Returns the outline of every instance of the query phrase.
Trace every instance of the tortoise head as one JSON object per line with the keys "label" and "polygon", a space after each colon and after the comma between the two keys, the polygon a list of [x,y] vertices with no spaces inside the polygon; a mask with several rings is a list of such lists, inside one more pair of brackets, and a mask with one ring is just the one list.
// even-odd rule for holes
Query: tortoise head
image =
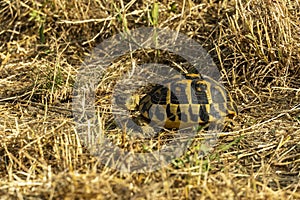
{"label": "tortoise head", "polygon": [[128,110],[131,111],[137,110],[140,100],[139,95],[135,94],[133,95],[132,95],[127,99],[126,100],[125,105]]}

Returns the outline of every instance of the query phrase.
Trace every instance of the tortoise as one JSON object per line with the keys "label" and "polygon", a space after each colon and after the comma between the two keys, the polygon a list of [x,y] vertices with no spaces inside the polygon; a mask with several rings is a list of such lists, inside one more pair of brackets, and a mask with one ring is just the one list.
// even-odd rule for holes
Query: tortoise
{"label": "tortoise", "polygon": [[208,124],[211,122],[216,122],[225,117],[232,117],[238,114],[237,106],[230,95],[222,85],[213,79],[207,76],[203,76],[199,74],[191,73],[187,73],[182,76],[180,75],[168,80],[162,85],[155,85],[152,90],[139,100],[138,94],[133,96],[126,104],[129,110],[133,110],[137,107],[142,117],[149,122],[153,122],[157,125],[169,129],[187,128],[196,125],[203,125]]}

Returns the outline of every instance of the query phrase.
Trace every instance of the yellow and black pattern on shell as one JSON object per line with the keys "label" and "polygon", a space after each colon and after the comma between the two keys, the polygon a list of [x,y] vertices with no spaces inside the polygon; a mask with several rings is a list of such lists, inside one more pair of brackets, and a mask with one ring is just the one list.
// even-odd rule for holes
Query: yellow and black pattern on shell
{"label": "yellow and black pattern on shell", "polygon": [[220,118],[237,115],[237,108],[231,97],[227,93],[224,87],[214,80],[208,77],[203,78],[200,74],[185,74],[184,77],[177,77],[169,81],[163,85],[158,85],[153,88],[151,92],[150,92],[142,98],[139,104],[139,110],[142,116],[166,128],[179,128],[188,127],[197,124],[206,124],[210,122],[218,121]]}

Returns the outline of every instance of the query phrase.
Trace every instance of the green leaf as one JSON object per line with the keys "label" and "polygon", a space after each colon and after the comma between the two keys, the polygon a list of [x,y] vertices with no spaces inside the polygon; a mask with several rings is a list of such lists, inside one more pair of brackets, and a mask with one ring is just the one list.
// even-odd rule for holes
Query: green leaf
{"label": "green leaf", "polygon": [[158,23],[159,11],[159,7],[158,3],[154,3],[153,6],[151,13],[152,23],[155,27]]}
{"label": "green leaf", "polygon": [[171,3],[170,7],[170,11],[174,13],[176,13],[177,9],[177,5],[174,1],[173,3]]}

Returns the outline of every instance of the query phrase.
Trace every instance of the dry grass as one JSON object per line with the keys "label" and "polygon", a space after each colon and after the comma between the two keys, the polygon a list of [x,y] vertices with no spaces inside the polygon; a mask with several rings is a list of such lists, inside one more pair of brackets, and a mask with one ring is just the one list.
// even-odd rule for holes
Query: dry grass
{"label": "dry grass", "polygon": [[[216,148],[210,156],[199,158],[196,148],[192,148],[185,154],[167,167],[151,173],[125,174],[104,166],[82,146],[76,133],[72,116],[72,88],[77,71],[88,54],[95,45],[118,32],[143,26],[152,26],[150,19],[153,1],[133,1],[71,0],[67,1],[55,0],[44,1],[18,0],[0,2],[0,141],[0,196],[4,199],[173,199],[300,199],[300,45],[300,1],[271,0],[195,1],[175,1],[171,9],[172,1],[164,1],[159,4],[160,11],[157,26],[162,28],[167,27],[185,34],[199,42],[211,55],[221,71],[224,82],[239,106],[240,114],[234,119],[236,123],[228,134],[221,136]],[[112,94],[113,85],[106,86],[104,82],[99,88],[97,105],[100,109],[110,112],[110,105],[106,97]],[[111,120],[109,114],[102,114],[102,120],[107,123]],[[131,63],[129,59],[123,58],[124,63]],[[116,128],[109,131],[118,132]]]}

